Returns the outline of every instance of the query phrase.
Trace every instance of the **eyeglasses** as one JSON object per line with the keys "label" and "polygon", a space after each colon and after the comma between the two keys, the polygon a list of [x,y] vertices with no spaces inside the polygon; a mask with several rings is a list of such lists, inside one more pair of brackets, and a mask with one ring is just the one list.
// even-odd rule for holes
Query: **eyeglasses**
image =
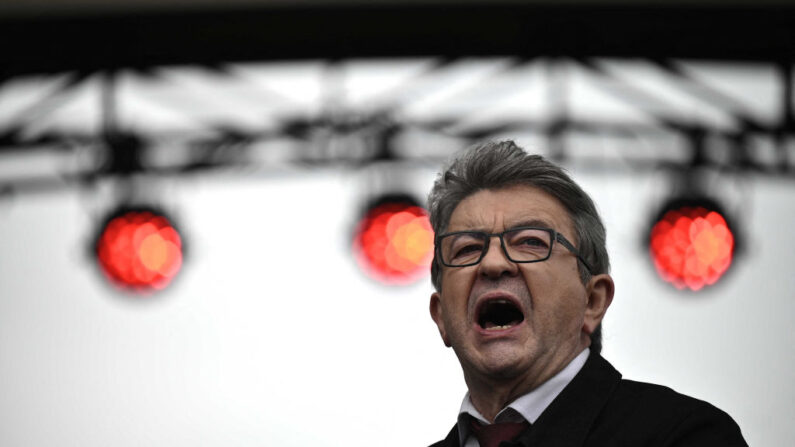
{"label": "eyeglasses", "polygon": [[491,234],[477,231],[465,231],[453,232],[440,235],[435,239],[435,245],[443,265],[450,267],[464,267],[478,264],[488,251],[491,238],[498,237],[503,251],[509,260],[516,263],[528,263],[546,261],[551,255],[554,241],[557,241],[575,255],[591,273],[591,267],[579,253],[575,247],[563,236],[553,229],[534,227],[516,227],[500,233]]}

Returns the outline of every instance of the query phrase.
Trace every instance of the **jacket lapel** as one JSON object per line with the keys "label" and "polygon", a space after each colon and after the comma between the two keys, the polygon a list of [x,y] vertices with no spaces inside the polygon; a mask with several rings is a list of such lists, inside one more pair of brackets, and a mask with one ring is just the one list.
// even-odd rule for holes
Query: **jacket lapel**
{"label": "jacket lapel", "polygon": [[577,447],[583,446],[589,432],[595,420],[620,382],[621,374],[599,355],[592,353],[581,370],[539,417],[529,430],[516,439],[524,445],[538,446]]}
{"label": "jacket lapel", "polygon": [[438,442],[431,445],[430,447],[459,447],[460,442],[458,434],[458,426],[459,425],[455,424],[452,429],[444,440]]}

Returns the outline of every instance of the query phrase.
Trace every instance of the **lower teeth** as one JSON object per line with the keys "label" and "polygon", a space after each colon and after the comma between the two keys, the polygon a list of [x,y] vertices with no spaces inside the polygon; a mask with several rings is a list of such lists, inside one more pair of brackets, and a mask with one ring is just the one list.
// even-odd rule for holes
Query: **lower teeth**
{"label": "lower teeth", "polygon": [[511,325],[505,325],[501,326],[492,326],[485,329],[487,330],[499,330],[506,329],[511,327]]}

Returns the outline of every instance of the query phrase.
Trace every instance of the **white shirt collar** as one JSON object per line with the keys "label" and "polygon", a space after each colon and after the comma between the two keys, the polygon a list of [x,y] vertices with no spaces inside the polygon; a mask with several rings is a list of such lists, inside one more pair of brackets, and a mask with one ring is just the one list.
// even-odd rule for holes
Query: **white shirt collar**
{"label": "white shirt collar", "polygon": [[[517,398],[497,414],[494,422],[519,422],[525,420],[533,424],[547,407],[569,383],[583,367],[591,350],[587,348],[578,355],[564,368],[554,376],[530,392]],[[471,401],[469,392],[467,392],[460,407],[458,428],[461,445],[465,445],[466,441],[469,436],[470,430],[468,423],[462,423],[462,416],[467,414],[486,424],[490,424],[474,406]]]}

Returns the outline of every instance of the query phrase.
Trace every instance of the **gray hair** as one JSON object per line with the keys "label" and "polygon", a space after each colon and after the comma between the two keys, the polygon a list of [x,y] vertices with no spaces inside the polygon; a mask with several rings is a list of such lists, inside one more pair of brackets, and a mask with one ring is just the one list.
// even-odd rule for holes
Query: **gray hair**
{"label": "gray hair", "polygon": [[[538,155],[529,155],[511,140],[499,142],[489,142],[473,146],[457,156],[448,167],[439,174],[428,197],[428,206],[431,224],[436,235],[446,232],[452,213],[461,201],[480,190],[504,188],[517,185],[525,185],[539,188],[557,199],[568,212],[574,226],[576,240],[572,241],[581,255],[591,267],[591,271],[578,260],[578,269],[581,281],[586,284],[593,274],[609,273],[609,259],[606,247],[606,230],[592,200],[585,191],[576,184],[563,169]],[[435,251],[431,269],[432,283],[437,291],[441,291],[441,277],[442,265]],[[591,350],[598,353],[601,349],[601,323],[591,336]]]}

